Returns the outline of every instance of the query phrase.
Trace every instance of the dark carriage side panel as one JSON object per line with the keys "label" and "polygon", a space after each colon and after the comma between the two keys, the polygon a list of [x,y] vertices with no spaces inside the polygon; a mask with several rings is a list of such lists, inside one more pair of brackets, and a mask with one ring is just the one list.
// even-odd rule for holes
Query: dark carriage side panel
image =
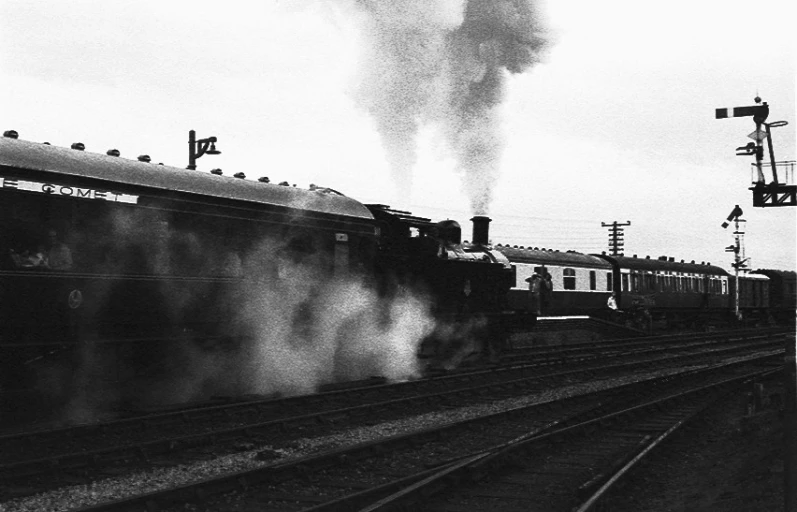
{"label": "dark carriage side panel", "polygon": [[[4,386],[14,384],[14,376],[54,358],[65,364],[86,345],[105,344],[105,352],[94,350],[94,357],[104,357],[109,350],[139,372],[158,363],[161,350],[168,350],[167,340],[229,338],[237,333],[230,322],[242,307],[239,287],[254,275],[252,286],[290,278],[291,269],[312,264],[320,276],[331,276],[362,271],[374,249],[374,228],[372,214],[357,201],[335,194],[252,182],[7,139],[0,139],[0,296],[0,348],[3,352]],[[71,254],[72,264],[61,268],[42,264],[48,251],[47,238],[52,231]]]}

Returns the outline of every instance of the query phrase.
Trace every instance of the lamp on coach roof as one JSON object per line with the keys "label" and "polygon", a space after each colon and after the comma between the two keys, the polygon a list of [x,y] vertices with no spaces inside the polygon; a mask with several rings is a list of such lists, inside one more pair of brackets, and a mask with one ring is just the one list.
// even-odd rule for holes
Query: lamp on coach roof
{"label": "lamp on coach roof", "polygon": [[3,134],[4,137],[15,139],[18,139],[18,132],[14,130],[5,130]]}
{"label": "lamp on coach roof", "polygon": [[210,171],[211,174],[221,176],[223,173],[221,169],[219,168],[215,168]]}
{"label": "lamp on coach roof", "polygon": [[109,156],[119,157],[120,155],[120,151],[117,149],[110,149],[105,153]]}
{"label": "lamp on coach roof", "polygon": [[243,179],[247,178],[246,177],[245,173],[241,172],[238,172],[233,175],[236,178]]}
{"label": "lamp on coach roof", "polygon": [[71,149],[81,151],[85,150],[85,146],[83,143],[79,142],[76,142],[71,144]]}
{"label": "lamp on coach roof", "polygon": [[138,156],[138,161],[144,162],[147,163],[151,162],[151,157],[148,155],[145,154],[143,155]]}
{"label": "lamp on coach roof", "polygon": [[258,182],[265,183],[270,183],[270,179],[267,177],[263,176],[263,177],[258,178]]}

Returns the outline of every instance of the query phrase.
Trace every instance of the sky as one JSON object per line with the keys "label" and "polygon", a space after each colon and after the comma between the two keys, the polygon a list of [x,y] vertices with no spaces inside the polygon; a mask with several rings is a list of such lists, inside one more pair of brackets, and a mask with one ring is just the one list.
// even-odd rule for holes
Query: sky
{"label": "sky", "polygon": [[[714,119],[715,108],[752,105],[756,94],[770,105],[769,122],[788,120],[788,126],[772,128],[776,160],[795,160],[795,44],[788,1],[773,0],[755,2],[702,0],[665,2],[561,0],[533,4],[530,0],[496,0],[496,5],[531,6],[533,10],[500,27],[526,32],[519,38],[507,37],[500,41],[524,41],[530,49],[515,53],[497,43],[462,11],[466,0],[328,0],[189,2],[155,0],[115,1],[0,0],[0,129],[18,131],[21,139],[67,146],[78,141],[96,153],[115,148],[130,159],[144,153],[168,165],[186,167],[188,130],[196,130],[198,138],[217,136],[220,155],[205,155],[197,161],[198,173],[221,167],[226,176],[243,171],[250,180],[262,176],[308,188],[311,183],[333,188],[364,203],[380,203],[436,220],[451,218],[463,225],[464,239],[470,239],[470,219],[475,212],[490,215],[492,242],[594,253],[608,250],[608,231],[601,223],[625,222],[625,254],[702,261],[730,269],[733,229],[720,226],[737,203],[743,209],[744,245],[753,268],[796,269],[796,208],[752,208],[751,157],[734,156],[755,126],[750,118]],[[491,80],[496,85],[480,108],[456,94],[478,89]],[[469,177],[474,161],[484,173],[474,182]],[[444,41],[459,44],[449,55]],[[466,34],[481,37],[474,46]]]}

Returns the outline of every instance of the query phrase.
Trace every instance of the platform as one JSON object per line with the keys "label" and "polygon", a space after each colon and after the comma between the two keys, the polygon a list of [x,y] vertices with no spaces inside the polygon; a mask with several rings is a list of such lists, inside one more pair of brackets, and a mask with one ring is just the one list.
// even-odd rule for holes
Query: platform
{"label": "platform", "polygon": [[588,316],[549,316],[537,318],[537,323],[531,331],[526,333],[513,333],[510,337],[510,343],[512,347],[526,347],[551,346],[584,343],[598,341],[605,339],[614,339],[631,338],[645,336],[645,332],[601,319]]}

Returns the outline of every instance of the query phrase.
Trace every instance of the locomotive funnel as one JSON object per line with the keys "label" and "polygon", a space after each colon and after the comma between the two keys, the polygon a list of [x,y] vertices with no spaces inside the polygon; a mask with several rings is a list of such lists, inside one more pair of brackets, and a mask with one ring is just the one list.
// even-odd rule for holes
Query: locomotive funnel
{"label": "locomotive funnel", "polygon": [[473,234],[472,243],[480,245],[488,245],[489,239],[489,224],[492,220],[486,216],[474,216],[471,220],[473,224]]}

